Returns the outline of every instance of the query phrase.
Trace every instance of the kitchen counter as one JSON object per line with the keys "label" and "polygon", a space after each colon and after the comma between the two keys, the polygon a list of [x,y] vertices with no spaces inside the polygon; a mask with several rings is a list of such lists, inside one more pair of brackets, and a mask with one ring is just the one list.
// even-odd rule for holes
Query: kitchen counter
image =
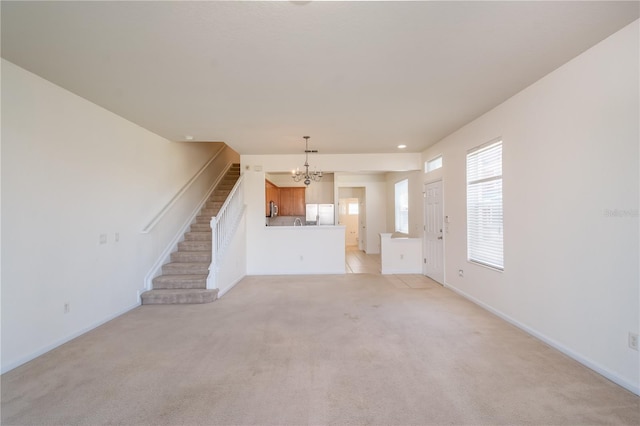
{"label": "kitchen counter", "polygon": [[345,233],[346,227],[342,225],[312,225],[308,226],[264,226],[264,245],[255,248],[261,252],[252,274],[276,275],[281,274],[345,274]]}

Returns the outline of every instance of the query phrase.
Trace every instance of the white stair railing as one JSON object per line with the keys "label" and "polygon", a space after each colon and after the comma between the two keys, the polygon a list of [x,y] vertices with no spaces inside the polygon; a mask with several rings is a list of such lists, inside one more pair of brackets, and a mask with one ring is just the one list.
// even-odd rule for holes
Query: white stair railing
{"label": "white stair railing", "polygon": [[243,213],[245,207],[244,202],[243,179],[243,175],[241,175],[231,191],[229,195],[216,216],[212,217],[210,224],[212,232],[212,253],[211,264],[209,268],[209,275],[207,279],[207,289],[214,289],[218,288],[217,281],[217,272],[228,245],[237,228]]}

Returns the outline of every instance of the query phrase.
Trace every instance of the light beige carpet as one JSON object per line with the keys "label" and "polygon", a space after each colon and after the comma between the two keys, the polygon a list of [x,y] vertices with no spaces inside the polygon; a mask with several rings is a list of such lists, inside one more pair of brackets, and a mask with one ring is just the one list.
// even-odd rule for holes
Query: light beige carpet
{"label": "light beige carpet", "polygon": [[207,305],[142,306],[2,376],[2,425],[60,424],[71,425],[123,424],[174,425],[181,424],[270,425],[377,424],[381,425],[584,424],[640,424],[639,398],[444,288],[419,277],[388,277],[377,275],[248,277],[220,300]]}

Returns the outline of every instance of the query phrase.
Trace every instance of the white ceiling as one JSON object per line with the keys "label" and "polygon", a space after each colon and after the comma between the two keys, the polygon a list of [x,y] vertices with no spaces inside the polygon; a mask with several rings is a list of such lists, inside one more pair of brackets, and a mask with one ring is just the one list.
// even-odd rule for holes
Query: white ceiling
{"label": "white ceiling", "polygon": [[639,2],[317,2],[1,2],[2,57],[171,140],[184,140],[187,134],[201,141],[224,141],[242,154],[293,154],[304,150],[303,135],[311,135],[310,146],[324,153],[397,152],[396,144],[405,143],[411,152],[419,152],[511,96],[627,24],[639,18]]}

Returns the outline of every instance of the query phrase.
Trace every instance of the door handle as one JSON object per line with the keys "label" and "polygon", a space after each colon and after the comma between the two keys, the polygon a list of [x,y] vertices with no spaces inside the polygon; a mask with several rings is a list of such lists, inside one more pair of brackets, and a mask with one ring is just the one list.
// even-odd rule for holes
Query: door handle
{"label": "door handle", "polygon": [[440,236],[436,238],[439,240],[442,240],[443,238],[444,237]]}

